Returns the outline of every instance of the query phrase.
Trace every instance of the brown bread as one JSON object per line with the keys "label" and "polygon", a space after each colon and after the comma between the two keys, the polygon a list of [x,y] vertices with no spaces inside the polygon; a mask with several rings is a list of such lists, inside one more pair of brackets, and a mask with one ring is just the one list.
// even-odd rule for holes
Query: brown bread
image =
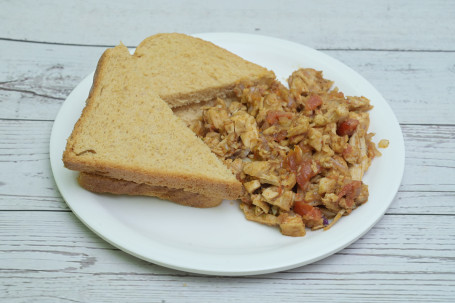
{"label": "brown bread", "polygon": [[86,173],[79,173],[78,181],[81,186],[90,191],[97,193],[107,193],[119,195],[132,195],[153,196],[158,198],[175,202],[182,205],[205,208],[219,205],[222,201],[224,197],[208,197],[203,195],[185,191],[181,189],[177,189],[160,186],[155,186],[144,184],[138,184],[130,181],[118,180],[94,174]]}

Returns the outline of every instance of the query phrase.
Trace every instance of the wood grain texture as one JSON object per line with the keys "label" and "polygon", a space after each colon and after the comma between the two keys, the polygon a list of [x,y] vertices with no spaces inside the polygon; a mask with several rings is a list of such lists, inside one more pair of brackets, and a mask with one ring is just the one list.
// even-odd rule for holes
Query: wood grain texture
{"label": "wood grain texture", "polygon": [[40,9],[28,9],[35,5],[33,0],[4,2],[0,11],[0,18],[5,26],[0,27],[0,37],[4,38],[59,43],[101,45],[116,45],[121,40],[127,45],[136,45],[152,32],[177,32],[190,33],[213,32],[246,32],[278,37],[302,43],[314,48],[333,49],[451,50],[455,50],[454,23],[455,7],[451,0],[438,0],[430,2],[407,0],[393,1],[355,0],[341,6],[337,1],[303,1],[295,0],[282,2],[257,0],[249,1],[234,0],[228,1],[217,0],[204,3],[194,0],[188,1],[166,0],[152,1],[141,0],[127,1],[66,1],[64,5],[60,2],[50,0],[40,1]]}
{"label": "wood grain texture", "polygon": [[[327,54],[343,62],[361,74],[374,85],[389,103],[396,114],[400,123],[425,124],[454,124],[455,103],[453,98],[446,98],[455,94],[455,52],[352,51],[323,51]],[[98,60],[105,48],[97,47],[66,46],[0,41],[0,57],[10,59],[0,62],[0,97],[2,109],[0,118],[50,120],[54,119],[63,101],[85,76],[94,71]],[[431,113],[427,114],[427,108],[431,108]]]}
{"label": "wood grain texture", "polygon": [[[455,155],[455,6],[452,0],[418,1],[407,0],[301,1],[212,1],[202,4],[196,0],[66,1],[38,1],[24,0],[0,2],[0,302],[294,302],[455,302]],[[62,199],[53,179],[49,161],[49,139],[54,118],[65,99],[82,78],[93,71],[104,49],[121,41],[132,47],[153,33],[173,31],[188,33],[213,32],[242,32],[278,37],[316,48],[348,65],[370,81],[387,100],[397,116],[403,131],[406,149],[406,166],[403,181],[397,196],[381,221],[363,237],[345,249],[321,261],[288,271],[248,277],[211,277],[172,270],[135,258],[112,246],[94,234],[77,219]]]}
{"label": "wood grain texture", "polygon": [[[296,298],[305,298],[314,302],[325,302],[328,297],[339,296],[340,289],[345,289],[337,302],[367,301],[376,302],[388,302],[398,295],[420,302],[425,302],[431,297],[434,302],[446,302],[454,295],[455,283],[451,274],[455,269],[455,258],[452,253],[455,246],[451,238],[455,231],[451,216],[423,216],[401,215],[387,216],[366,235],[348,248],[328,258],[310,265],[279,273],[240,278],[210,277],[175,271],[136,259],[110,246],[95,236],[68,212],[21,212],[21,218],[12,219],[11,212],[0,213],[2,245],[0,259],[3,265],[0,274],[0,292],[9,303],[12,298],[22,302],[33,299],[38,301],[54,299],[82,302],[89,300],[93,302],[143,301],[152,302],[211,302],[219,298],[226,298],[225,302],[241,301],[250,302],[276,302],[276,295],[280,294],[280,302],[295,302]],[[432,243],[447,243],[435,248]]]}

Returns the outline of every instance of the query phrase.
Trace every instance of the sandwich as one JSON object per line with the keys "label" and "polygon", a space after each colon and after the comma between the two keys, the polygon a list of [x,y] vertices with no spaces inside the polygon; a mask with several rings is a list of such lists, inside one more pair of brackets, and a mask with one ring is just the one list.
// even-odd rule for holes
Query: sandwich
{"label": "sandwich", "polygon": [[198,207],[214,207],[224,199],[237,199],[242,193],[242,186],[232,173],[187,126],[184,121],[175,115],[172,110],[189,108],[193,111],[205,103],[220,97],[228,97],[233,94],[233,88],[239,81],[248,80],[257,83],[275,78],[273,72],[243,59],[207,41],[181,34],[160,34],[145,39],[137,48],[132,56],[123,44],[105,51],[99,61],[86,105],[69,138],[63,156],[64,167],[81,172],[78,179],[80,186],[94,192],[154,196],[184,205]]}

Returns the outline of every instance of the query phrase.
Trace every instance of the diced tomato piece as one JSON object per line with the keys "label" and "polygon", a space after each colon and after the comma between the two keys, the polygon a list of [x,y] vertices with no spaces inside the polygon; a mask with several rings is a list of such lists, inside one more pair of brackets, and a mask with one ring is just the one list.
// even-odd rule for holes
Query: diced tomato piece
{"label": "diced tomato piece", "polygon": [[321,97],[317,95],[311,95],[307,101],[306,108],[306,109],[310,110],[314,110],[315,109],[323,104],[323,101]]}
{"label": "diced tomato piece", "polygon": [[273,110],[267,112],[266,121],[271,125],[278,123],[280,118],[285,117],[289,119],[292,119],[293,115],[292,113],[288,112]]}
{"label": "diced tomato piece", "polygon": [[319,209],[308,204],[304,201],[295,201],[294,204],[293,208],[294,212],[300,215],[305,219],[310,220],[318,220],[322,219],[322,213]]}
{"label": "diced tomato piece", "polygon": [[313,164],[312,160],[308,159],[303,161],[300,166],[296,172],[296,182],[298,183],[302,190],[306,190],[307,187],[309,183],[310,179],[319,173],[321,168],[318,164],[316,164],[317,172],[313,171],[312,164]]}
{"label": "diced tomato piece", "polygon": [[290,151],[286,157],[285,164],[289,170],[296,174],[296,181],[303,190],[305,190],[309,183],[310,179],[320,172],[321,167],[316,162],[316,173],[312,168],[313,163],[312,159],[304,158],[304,154],[302,149],[297,145]]}
{"label": "diced tomato piece", "polygon": [[354,200],[360,195],[362,186],[362,181],[355,180],[343,186],[341,190],[338,195],[339,198],[345,197],[347,206],[349,207],[353,207],[354,205]]}
{"label": "diced tomato piece", "polygon": [[301,164],[296,173],[296,181],[303,190],[305,190],[312,176],[314,176],[314,173],[311,167],[312,161],[310,160],[306,160]]}
{"label": "diced tomato piece", "polygon": [[359,121],[356,119],[349,118],[345,120],[338,124],[337,130],[337,134],[340,136],[349,135],[347,136],[352,136],[354,132],[359,124]]}
{"label": "diced tomato piece", "polygon": [[288,166],[291,171],[296,172],[298,168],[303,161],[303,157],[302,156],[303,154],[301,149],[299,146],[295,146],[293,151],[292,149],[288,154],[286,160]]}

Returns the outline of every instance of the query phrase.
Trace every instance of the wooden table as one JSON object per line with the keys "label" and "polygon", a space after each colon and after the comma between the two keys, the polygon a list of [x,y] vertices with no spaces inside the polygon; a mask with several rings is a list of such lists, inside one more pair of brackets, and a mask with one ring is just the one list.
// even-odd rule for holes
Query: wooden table
{"label": "wooden table", "polygon": [[[197,1],[71,1],[24,1],[0,1],[0,302],[329,302],[455,302],[455,296],[455,62],[455,3],[451,1],[282,1],[215,1],[202,5]],[[404,135],[406,147],[406,167],[401,187],[393,203],[381,221],[367,234],[344,250],[313,264],[278,273],[243,277],[211,277],[172,270],[137,259],[106,243],[82,224],[68,208],[55,185],[49,162],[49,137],[54,118],[66,97],[82,78],[92,72],[102,52],[120,41],[133,47],[150,34],[173,31],[187,33],[214,32],[243,32],[277,37],[304,44],[339,59],[368,79],[386,98],[399,119]]]}

